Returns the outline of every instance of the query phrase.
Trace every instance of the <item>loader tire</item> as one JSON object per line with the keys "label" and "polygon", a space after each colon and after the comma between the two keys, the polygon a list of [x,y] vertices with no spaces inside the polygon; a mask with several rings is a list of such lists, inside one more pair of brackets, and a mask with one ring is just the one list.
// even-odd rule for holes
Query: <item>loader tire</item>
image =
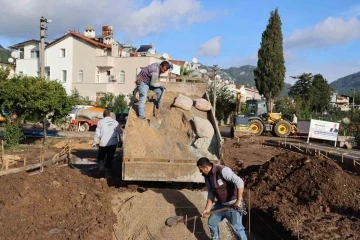
{"label": "loader tire", "polygon": [[279,120],[275,125],[275,129],[274,129],[276,136],[281,137],[285,137],[289,135],[290,135],[291,131],[291,124],[287,121],[283,120]]}
{"label": "loader tire", "polygon": [[259,120],[251,120],[250,123],[250,128],[249,128],[251,132],[255,135],[261,135],[263,132],[264,128],[263,123]]}
{"label": "loader tire", "polygon": [[88,123],[84,123],[80,126],[79,131],[85,132],[89,131],[90,127]]}

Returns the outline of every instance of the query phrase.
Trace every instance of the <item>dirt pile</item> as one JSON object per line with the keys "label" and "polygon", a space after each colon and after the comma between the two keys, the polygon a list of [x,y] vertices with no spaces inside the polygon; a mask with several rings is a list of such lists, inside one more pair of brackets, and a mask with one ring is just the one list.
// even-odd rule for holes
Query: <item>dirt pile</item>
{"label": "dirt pile", "polygon": [[42,173],[33,176],[23,173],[5,176],[0,178],[0,230],[0,239],[112,239],[113,225],[115,222],[115,216],[112,211],[108,195],[108,189],[106,182],[90,178],[80,173],[68,168],[54,168],[47,169]]}
{"label": "dirt pile", "polygon": [[223,160],[225,164],[237,172],[251,165],[260,165],[264,163],[269,160],[276,155],[285,152],[283,149],[265,145],[261,138],[243,138],[239,140],[226,138],[222,148]]}
{"label": "dirt pile", "polygon": [[337,164],[330,160],[325,160],[294,153],[287,152],[276,157],[245,177],[246,186],[251,189],[252,207],[272,215],[275,220],[283,225],[286,230],[291,231],[293,236],[297,236],[299,231],[301,239],[360,239],[360,177],[350,175],[344,172]]}
{"label": "dirt pile", "polygon": [[[177,95],[176,93],[166,91],[163,100],[163,106],[158,116],[162,121],[159,129],[150,127],[148,121],[141,120],[137,118],[137,114],[132,114],[128,119],[128,123],[125,135],[125,145],[130,147],[125,147],[124,156],[128,158],[140,158],[144,157],[148,158],[165,159],[169,159],[173,160],[178,159],[184,160],[189,159],[196,159],[203,156],[207,156],[211,159],[217,159],[216,154],[217,154],[216,147],[218,142],[214,142],[207,152],[201,152],[197,150],[192,146],[195,139],[195,133],[192,124],[190,120],[195,116],[207,119],[207,113],[198,110],[193,106],[190,111],[187,111],[171,106]],[[146,103],[145,112],[146,117],[152,122],[157,121],[153,116],[153,102],[156,97],[155,95],[149,95],[150,101]],[[131,109],[131,111],[138,111],[135,109]]]}

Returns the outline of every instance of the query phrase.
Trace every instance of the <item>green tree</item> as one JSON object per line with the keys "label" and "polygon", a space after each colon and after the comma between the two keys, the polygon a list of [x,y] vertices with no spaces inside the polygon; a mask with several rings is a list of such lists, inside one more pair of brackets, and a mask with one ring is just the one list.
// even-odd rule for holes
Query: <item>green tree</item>
{"label": "green tree", "polygon": [[24,140],[24,135],[20,127],[20,120],[18,119],[14,119],[12,122],[10,118],[9,117],[4,125],[4,135],[6,146],[7,148],[14,149],[18,149],[19,147],[19,143],[23,138]]}
{"label": "green tree", "polygon": [[256,69],[254,70],[255,82],[256,86],[260,93],[266,98],[268,109],[272,112],[272,99],[280,95],[285,83],[285,70],[286,72],[283,50],[283,38],[281,26],[282,25],[280,17],[277,9],[276,9],[270,13],[270,17],[266,28],[262,35],[262,40],[260,48],[258,52],[258,61]]}
{"label": "green tree", "polygon": [[190,70],[186,68],[183,66],[181,66],[180,69],[180,76],[190,76],[194,71],[195,70]]}
{"label": "green tree", "polygon": [[108,93],[104,95],[106,96],[101,97],[99,102],[98,107],[105,108],[106,108],[115,113],[120,113],[124,112],[127,108],[128,106],[127,99],[126,95],[122,94],[120,94],[116,96],[115,95],[111,93]]}
{"label": "green tree", "polygon": [[277,112],[282,113],[282,116],[286,119],[292,119],[293,114],[296,114],[296,110],[295,105],[290,98],[286,97],[285,97],[277,99],[274,103],[274,111]]}
{"label": "green tree", "polygon": [[294,85],[290,88],[289,95],[291,97],[295,100],[296,106],[301,116],[302,115],[308,115],[309,112],[319,113],[330,109],[330,101],[332,90],[326,79],[325,80],[321,74],[312,75],[311,73],[303,73],[302,75],[293,77],[291,78],[297,79]]}
{"label": "green tree", "polygon": [[[233,111],[234,113],[236,106],[236,100],[234,96],[230,89],[223,87],[221,88],[217,87],[216,92],[216,109],[215,113],[216,117],[219,121],[224,120],[225,122]],[[208,86],[208,92],[211,104],[212,102],[213,104],[214,96],[214,86],[213,84]]]}
{"label": "green tree", "polygon": [[70,96],[75,106],[76,105],[90,105],[91,103],[91,102],[88,98],[88,97],[85,98],[80,95],[79,91],[76,88],[71,91],[71,96]]}
{"label": "green tree", "polygon": [[17,76],[13,78],[5,81],[0,81],[0,105],[7,111],[16,113],[21,120],[28,116],[39,121],[43,121],[44,137],[44,143],[46,140],[46,129],[45,124],[47,119],[54,121],[58,119],[66,117],[69,113],[74,105],[73,99],[68,96],[62,84],[56,81],[48,81],[43,78],[22,76]]}
{"label": "green tree", "polygon": [[0,68],[0,81],[2,80],[6,80],[8,77],[10,73],[10,68],[6,67],[8,68],[4,69]]}
{"label": "green tree", "polygon": [[329,110],[332,91],[332,89],[328,83],[326,79],[325,80],[321,74],[315,74],[313,78],[311,85],[310,93],[311,95],[311,106],[312,110],[316,113],[320,112],[324,112],[325,110]]}

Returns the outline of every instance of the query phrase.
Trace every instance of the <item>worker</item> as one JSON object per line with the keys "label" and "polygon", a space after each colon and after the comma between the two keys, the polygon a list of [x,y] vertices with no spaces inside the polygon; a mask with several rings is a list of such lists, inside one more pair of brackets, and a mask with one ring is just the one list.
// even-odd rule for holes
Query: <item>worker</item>
{"label": "worker", "polygon": [[[118,122],[112,118],[112,114],[111,111],[106,109],[103,114],[104,118],[99,121],[97,125],[93,142],[93,149],[97,145],[100,140],[97,160],[99,164],[100,173],[105,170],[105,174],[106,178],[110,177],[109,173],[112,168],[113,160],[119,140],[120,131],[120,127]],[[105,165],[104,163],[105,157],[106,158]]]}
{"label": "worker", "polygon": [[206,205],[204,210],[202,211],[201,216],[205,218],[205,214],[211,211],[223,208],[227,206],[232,206],[231,208],[211,215],[208,220],[208,224],[212,238],[213,239],[219,239],[219,234],[218,225],[225,217],[231,225],[237,238],[243,240],[248,240],[244,230],[245,229],[242,223],[242,216],[246,214],[245,207],[243,200],[244,183],[242,179],[238,176],[228,167],[221,165],[213,164],[208,158],[202,157],[197,162],[197,167],[204,177],[208,192]]}
{"label": "worker", "polygon": [[148,90],[151,90],[155,92],[157,96],[157,101],[156,106],[157,108],[161,107],[161,96],[164,89],[164,87],[162,86],[152,86],[151,84],[152,76],[157,75],[155,76],[159,79],[160,78],[160,74],[162,74],[169,70],[172,66],[169,62],[165,61],[164,61],[159,64],[160,63],[154,63],[148,66],[143,68],[137,76],[136,85],[137,83],[137,89],[139,92],[138,116],[138,117],[143,120],[147,119],[146,118],[144,112],[145,114],[145,104],[147,97]]}

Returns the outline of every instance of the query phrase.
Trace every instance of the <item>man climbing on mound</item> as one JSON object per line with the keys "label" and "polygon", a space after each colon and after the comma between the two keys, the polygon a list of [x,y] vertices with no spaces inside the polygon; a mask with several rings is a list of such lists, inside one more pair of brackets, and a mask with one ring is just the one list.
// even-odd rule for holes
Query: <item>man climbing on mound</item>
{"label": "man climbing on mound", "polygon": [[138,116],[138,117],[144,120],[146,119],[145,114],[145,103],[147,98],[147,94],[150,89],[155,92],[157,96],[157,102],[156,106],[158,109],[161,105],[161,96],[165,87],[159,85],[159,81],[160,75],[172,68],[172,66],[168,61],[164,61],[160,63],[154,63],[148,66],[143,68],[138,75],[136,80],[137,88],[139,92]]}

